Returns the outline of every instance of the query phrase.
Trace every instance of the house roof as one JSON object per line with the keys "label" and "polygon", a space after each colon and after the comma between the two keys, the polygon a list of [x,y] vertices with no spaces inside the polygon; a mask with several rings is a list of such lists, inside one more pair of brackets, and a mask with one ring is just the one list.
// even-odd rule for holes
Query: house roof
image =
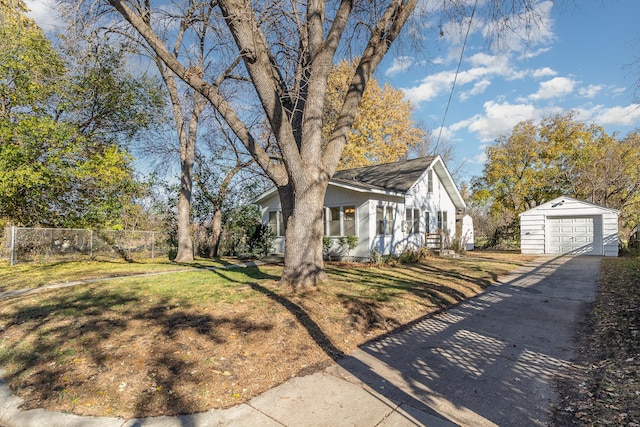
{"label": "house roof", "polygon": [[353,185],[368,189],[375,189],[402,193],[406,193],[416,182],[433,162],[436,157],[424,157],[414,159],[406,160],[390,163],[337,171],[331,180],[332,182]]}
{"label": "house roof", "polygon": [[[434,170],[457,209],[464,209],[466,205],[443,161],[439,155],[406,160],[383,164],[337,171],[330,181],[329,185],[345,187],[355,191],[392,194],[402,196],[410,190],[426,172],[430,167]],[[258,204],[269,197],[277,191],[274,187],[252,201]]]}
{"label": "house roof", "polygon": [[436,173],[457,209],[464,209],[466,205],[454,181],[443,162],[440,155],[406,160],[396,162],[338,171],[331,178],[330,185],[343,185],[355,189],[367,191],[406,194],[426,172],[430,167]]}

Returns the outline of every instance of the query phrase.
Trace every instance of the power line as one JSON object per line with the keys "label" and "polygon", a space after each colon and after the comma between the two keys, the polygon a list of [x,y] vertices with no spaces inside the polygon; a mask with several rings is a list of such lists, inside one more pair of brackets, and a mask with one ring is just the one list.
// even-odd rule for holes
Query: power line
{"label": "power line", "polygon": [[471,27],[472,21],[474,17],[478,1],[479,0],[475,0],[465,37],[464,39],[460,56],[450,93],[439,131],[438,137],[436,142],[436,146],[438,146],[442,133],[444,125],[452,99],[453,93],[455,88],[463,57]]}

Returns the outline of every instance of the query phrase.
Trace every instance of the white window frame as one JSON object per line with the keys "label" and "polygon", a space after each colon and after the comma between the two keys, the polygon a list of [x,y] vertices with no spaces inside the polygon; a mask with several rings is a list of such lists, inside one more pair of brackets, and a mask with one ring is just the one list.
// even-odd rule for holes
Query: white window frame
{"label": "white window frame", "polygon": [[[324,235],[330,237],[336,237],[345,236],[345,208],[353,208],[354,212],[354,232],[350,235],[356,236],[358,235],[357,218],[358,209],[356,205],[350,205],[345,205],[325,206],[323,211],[324,215],[324,221],[323,227]],[[339,209],[339,234],[330,234],[330,224],[331,226],[330,214],[332,209]]]}
{"label": "white window frame", "polygon": [[[392,236],[394,232],[393,226],[395,219],[395,205],[376,205],[376,236]],[[379,226],[380,220],[378,217],[378,209],[382,209],[382,228],[384,233],[379,233]],[[388,216],[390,212],[391,216]]]}
{"label": "white window frame", "polygon": [[419,208],[409,207],[405,207],[405,218],[407,234],[414,235],[420,233],[420,221],[421,213]]}
{"label": "white window frame", "polygon": [[[282,211],[280,210],[269,210],[268,213],[267,225],[270,227],[277,237],[284,237],[284,225]],[[273,214],[275,214],[275,222],[276,228],[274,231],[272,227],[271,216]]]}
{"label": "white window frame", "polygon": [[437,228],[438,228],[440,233],[441,232],[447,233],[449,232],[448,225],[448,211],[444,210],[446,211],[438,211],[437,216]]}

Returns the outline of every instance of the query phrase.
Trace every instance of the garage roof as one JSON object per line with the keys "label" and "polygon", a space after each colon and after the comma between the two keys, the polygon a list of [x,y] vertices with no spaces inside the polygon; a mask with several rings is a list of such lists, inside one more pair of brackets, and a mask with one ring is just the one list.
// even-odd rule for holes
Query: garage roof
{"label": "garage roof", "polygon": [[603,211],[608,211],[615,214],[619,214],[619,210],[602,206],[594,203],[565,196],[561,196],[541,204],[537,206],[519,214],[521,216],[536,210],[546,210],[563,207],[567,202],[571,202],[589,206]]}

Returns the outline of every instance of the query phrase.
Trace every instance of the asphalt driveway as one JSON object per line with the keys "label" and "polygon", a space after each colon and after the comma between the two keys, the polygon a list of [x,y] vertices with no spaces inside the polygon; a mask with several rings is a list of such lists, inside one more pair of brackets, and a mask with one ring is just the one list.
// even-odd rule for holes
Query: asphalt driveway
{"label": "asphalt driveway", "polygon": [[502,284],[449,310],[420,321],[407,330],[370,344],[340,363],[345,379],[365,383],[379,393],[405,407],[420,409],[415,418],[422,412],[431,416],[424,419],[424,425],[432,425],[434,416],[458,425],[471,426],[491,425],[508,426],[548,425],[551,408],[556,399],[550,380],[556,375],[562,375],[573,358],[573,335],[578,322],[582,321],[596,295],[601,257],[545,257],[501,280]]}

